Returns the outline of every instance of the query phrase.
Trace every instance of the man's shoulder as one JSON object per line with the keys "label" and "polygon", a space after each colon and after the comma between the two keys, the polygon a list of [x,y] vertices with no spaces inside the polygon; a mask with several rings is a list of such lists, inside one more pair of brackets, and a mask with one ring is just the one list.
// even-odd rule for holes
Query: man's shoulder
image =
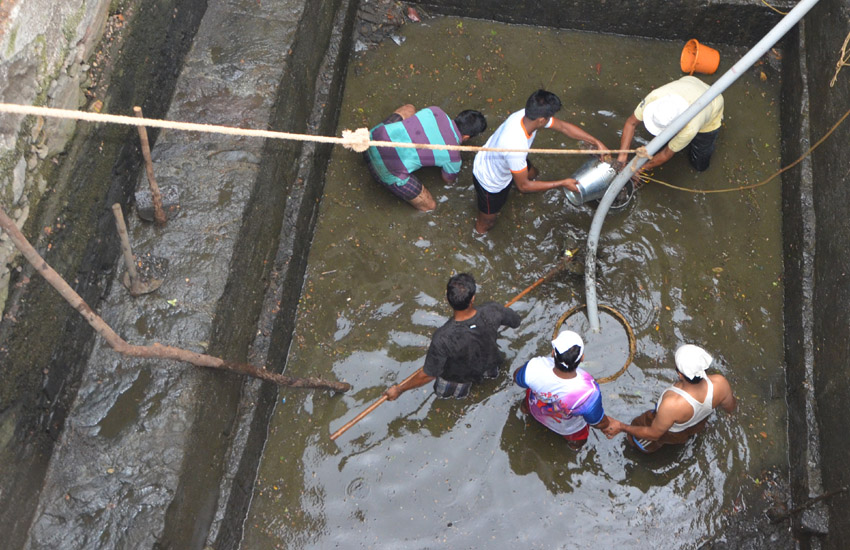
{"label": "man's shoulder", "polygon": [[416,112],[414,116],[421,121],[423,118],[427,118],[444,119],[452,120],[450,116],[443,110],[439,107],[435,106],[430,106],[420,110]]}
{"label": "man's shoulder", "polygon": [[525,366],[525,376],[527,381],[532,389],[550,378],[550,375],[554,376],[552,369],[554,366],[554,362],[551,356],[538,356],[529,360]]}
{"label": "man's shoulder", "polygon": [[686,407],[690,410],[692,407],[686,398],[673,389],[676,385],[673,385],[665,389],[662,393],[659,399],[660,401],[658,408],[659,412],[663,410],[668,411],[674,411]]}
{"label": "man's shoulder", "polygon": [[502,123],[494,133],[498,136],[498,142],[501,143],[521,138],[525,141],[525,134],[521,125],[521,121],[524,115],[524,109],[513,113]]}
{"label": "man's shoulder", "polygon": [[731,390],[731,386],[726,378],[721,374],[711,374],[707,377],[712,383],[716,391],[727,392]]}

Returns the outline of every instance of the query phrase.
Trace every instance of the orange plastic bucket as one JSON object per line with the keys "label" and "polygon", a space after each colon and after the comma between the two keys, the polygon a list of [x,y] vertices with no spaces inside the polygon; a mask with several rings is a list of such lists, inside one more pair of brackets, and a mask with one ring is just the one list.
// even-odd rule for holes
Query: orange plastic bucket
{"label": "orange plastic bucket", "polygon": [[681,71],[691,74],[695,72],[705,74],[713,74],[717,69],[719,65],[719,52],[716,50],[698,42],[696,39],[691,39],[686,44],[683,49],[680,60]]}

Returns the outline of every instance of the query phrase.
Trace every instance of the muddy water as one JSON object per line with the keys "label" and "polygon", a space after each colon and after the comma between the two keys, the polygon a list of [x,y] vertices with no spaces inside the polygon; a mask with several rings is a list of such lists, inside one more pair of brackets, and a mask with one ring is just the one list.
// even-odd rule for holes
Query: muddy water
{"label": "muddy water", "polygon": [[[499,344],[507,359],[502,377],[476,387],[469,400],[435,400],[427,386],[385,404],[333,443],[328,435],[422,364],[430,334],[450,313],[443,299],[446,279],[459,270],[473,273],[479,283],[478,299],[505,302],[546,272],[567,248],[584,245],[594,209],[569,207],[562,192],[511,196],[495,228],[486,238],[474,238],[472,227],[475,211],[469,157],[456,185],[443,185],[436,170],[417,173],[439,203],[435,213],[419,214],[372,182],[360,156],[339,148],[332,157],[287,374],[334,376],[351,382],[355,388],[345,396],[283,392],[272,423],[246,529],[245,548],[470,548],[519,542],[535,547],[570,547],[600,540],[629,547],[691,547],[723,533],[725,520],[746,507],[767,468],[784,468],[786,439],[783,388],[779,182],[751,190],[717,194],[693,194],[650,183],[625,211],[608,216],[599,248],[599,297],[627,317],[638,342],[634,364],[618,379],[602,386],[606,412],[625,421],[646,409],[673,379],[672,352],[682,341],[697,342],[711,351],[741,400],[737,415],[716,414],[705,434],[683,447],[645,458],[594,431],[585,450],[573,454],[558,437],[523,416],[518,407],[522,392],[511,384],[507,373],[546,350],[557,319],[584,298],[581,270],[565,271],[513,306],[524,317],[520,329],[503,331]],[[643,96],[654,87],[679,77],[678,59],[682,44],[563,32],[445,18],[405,28],[401,47],[390,41],[352,61],[339,127],[372,126],[401,104],[439,105],[452,115],[464,108],[478,108],[487,116],[491,131],[541,85],[559,94],[565,106],[559,117],[581,125],[612,148],[618,144],[621,125]],[[766,64],[743,76],[726,95],[726,119],[710,171],[696,175],[681,154],[655,173],[658,179],[691,189],[721,189],[759,182],[778,168],[778,75]],[[605,314],[602,334],[588,338],[587,368],[599,376],[614,373],[626,357],[625,332],[615,319]],[[565,177],[582,164],[582,157],[533,157],[545,177]],[[575,147],[575,143],[554,132],[540,131],[535,147]],[[743,53],[721,48],[722,71]],[[566,323],[581,331],[587,322],[579,313]]]}

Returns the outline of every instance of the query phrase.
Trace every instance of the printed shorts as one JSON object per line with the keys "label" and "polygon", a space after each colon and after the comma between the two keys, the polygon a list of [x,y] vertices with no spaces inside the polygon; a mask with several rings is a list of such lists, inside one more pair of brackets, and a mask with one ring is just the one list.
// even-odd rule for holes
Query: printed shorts
{"label": "printed shorts", "polygon": [[434,384],[434,392],[438,397],[445,398],[453,397],[454,398],[459,399],[467,397],[470,391],[472,384],[472,382],[463,383],[453,382],[437,377]]}
{"label": "printed shorts", "polygon": [[408,181],[403,185],[396,185],[395,183],[385,182],[377,172],[373,166],[367,152],[363,152],[363,157],[370,172],[374,180],[382,185],[395,196],[408,202],[416,198],[422,192],[423,186],[416,177],[412,174],[408,176]]}

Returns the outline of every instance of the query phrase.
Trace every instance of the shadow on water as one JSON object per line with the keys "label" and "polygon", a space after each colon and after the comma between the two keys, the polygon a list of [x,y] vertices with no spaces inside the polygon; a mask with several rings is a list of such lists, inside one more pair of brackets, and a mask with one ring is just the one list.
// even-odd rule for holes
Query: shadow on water
{"label": "shadow on water", "polygon": [[[701,344],[716,356],[715,368],[729,378],[741,402],[736,415],[715,415],[704,434],[683,447],[646,458],[627,449],[622,437],[611,440],[594,431],[586,448],[575,454],[556,436],[517,412],[522,391],[510,383],[509,372],[546,351],[556,321],[565,310],[585,301],[581,270],[565,271],[512,306],[524,319],[519,329],[504,330],[498,343],[507,360],[501,378],[479,386],[468,401],[436,400],[426,385],[382,406],[334,443],[328,435],[421,365],[431,333],[450,314],[442,296],[450,274],[469,270],[479,282],[478,301],[507,301],[547,271],[567,248],[584,245],[593,213],[593,206],[570,207],[562,193],[512,194],[494,230],[483,239],[473,236],[474,200],[469,156],[455,185],[443,185],[436,170],[416,173],[438,201],[435,213],[417,213],[372,182],[360,156],[338,148],[332,156],[286,374],[334,376],[354,384],[347,396],[287,395],[275,412],[246,527],[244,548],[419,548],[445,544],[459,549],[520,542],[534,547],[563,546],[565,535],[577,545],[597,541],[629,547],[693,547],[721,534],[737,499],[765,468],[785,468],[781,298],[780,199],[778,183],[743,192],[698,195],[649,184],[623,213],[609,215],[600,242],[598,291],[601,301],[624,313],[638,339],[635,361],[622,376],[602,387],[606,412],[625,421],[652,406],[662,390],[673,381],[672,352],[685,341]],[[405,28],[402,46],[389,41],[351,61],[339,128],[371,127],[401,104],[438,105],[451,114],[476,107],[488,117],[488,134],[541,85],[559,94],[565,106],[558,117],[578,124],[613,148],[625,119],[651,89],[681,76],[677,63],[682,44],[557,31],[447,18]],[[758,69],[745,75],[726,94],[726,118],[710,171],[696,175],[681,154],[655,172],[656,178],[693,189],[729,188],[760,181],[778,169],[779,132],[776,77],[762,79]],[[613,323],[614,336],[588,337],[587,366],[598,377],[617,371],[625,356],[622,329]],[[581,165],[583,158],[537,156],[533,158],[545,178],[565,177]],[[576,147],[558,133],[540,131],[534,147]],[[724,64],[739,58],[742,52],[720,48]]]}

